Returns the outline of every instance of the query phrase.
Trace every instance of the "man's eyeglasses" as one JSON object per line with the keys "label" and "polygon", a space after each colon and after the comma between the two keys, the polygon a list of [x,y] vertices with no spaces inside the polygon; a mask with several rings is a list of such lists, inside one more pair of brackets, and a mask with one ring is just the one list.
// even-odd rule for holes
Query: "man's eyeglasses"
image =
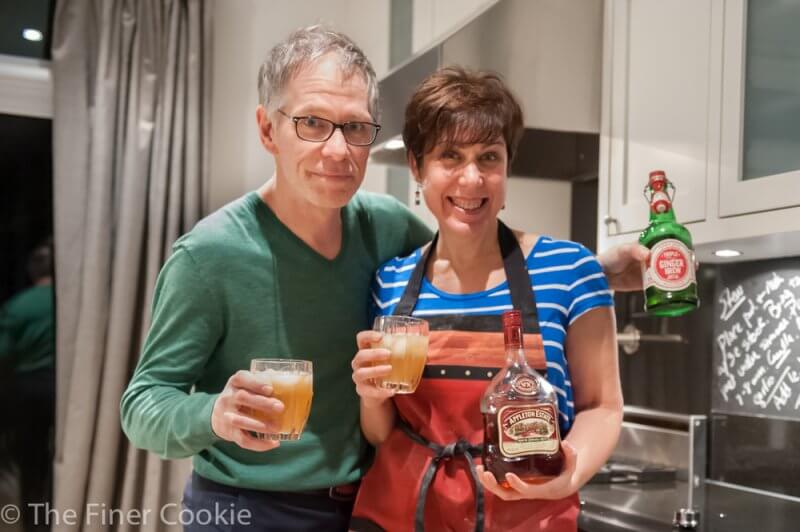
{"label": "man's eyeglasses", "polygon": [[297,136],[303,140],[313,142],[325,142],[331,137],[336,129],[340,129],[347,143],[354,146],[369,146],[374,142],[381,126],[370,122],[350,122],[338,123],[322,118],[311,115],[303,116],[290,116],[282,110],[278,109],[280,113],[294,122]]}

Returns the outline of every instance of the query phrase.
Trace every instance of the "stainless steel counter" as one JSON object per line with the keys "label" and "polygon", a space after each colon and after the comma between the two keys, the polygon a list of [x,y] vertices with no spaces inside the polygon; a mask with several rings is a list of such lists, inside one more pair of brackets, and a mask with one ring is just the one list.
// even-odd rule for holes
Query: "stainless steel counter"
{"label": "stainless steel counter", "polygon": [[[687,483],[678,481],[674,483],[655,484],[589,485],[580,490],[582,506],[579,528],[584,532],[634,531],[649,532],[673,531],[677,530],[672,524],[673,513],[686,498]],[[776,496],[768,493],[715,482],[707,482],[704,489],[705,503],[701,509],[700,524],[695,530],[701,532],[788,532],[800,529],[800,502],[796,498]]]}
{"label": "stainless steel counter", "polygon": [[687,500],[688,484],[683,481],[661,483],[635,484],[590,484],[580,490],[581,506],[581,519],[578,526],[587,532],[602,532],[614,530],[661,531],[671,531],[674,512],[682,507],[681,502]]}

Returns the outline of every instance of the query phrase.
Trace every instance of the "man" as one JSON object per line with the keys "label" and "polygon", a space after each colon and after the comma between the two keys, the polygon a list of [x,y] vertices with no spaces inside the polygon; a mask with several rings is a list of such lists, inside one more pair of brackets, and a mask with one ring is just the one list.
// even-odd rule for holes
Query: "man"
{"label": "man", "polygon": [[[212,509],[215,502],[233,500],[251,512],[254,529],[299,530],[341,530],[347,527],[354,485],[364,471],[368,449],[359,431],[358,408],[349,362],[356,349],[355,333],[366,325],[369,280],[381,261],[420,245],[430,238],[430,231],[399,202],[387,197],[356,192],[364,177],[369,150],[377,132],[377,84],[373,70],[363,53],[348,37],[319,27],[299,30],[271,51],[259,74],[260,102],[256,114],[261,142],[275,160],[275,174],[266,184],[208,217],[177,242],[159,277],[154,302],[152,324],[138,367],[121,403],[123,428],[133,444],[167,457],[194,457],[194,474],[184,500],[189,510]],[[302,358],[314,362],[313,408],[301,440],[281,443],[259,440],[250,432],[269,432],[269,426],[242,413],[243,406],[272,412],[282,410],[280,402],[269,397],[271,390],[247,371],[251,358]]]}
{"label": "man", "polygon": [[[350,361],[356,350],[355,334],[366,327],[368,288],[373,271],[386,259],[414,249],[430,239],[430,231],[400,203],[388,197],[356,192],[364,177],[369,149],[377,133],[377,83],[370,63],[358,47],[345,35],[316,26],[299,30],[272,49],[259,74],[260,102],[256,114],[261,142],[275,160],[275,174],[265,185],[207,217],[174,245],[174,252],[161,271],[156,289],[151,328],[138,367],[121,403],[123,428],[133,444],[167,457],[194,457],[194,472],[183,499],[187,509],[195,511],[222,506],[248,510],[249,524],[258,530],[346,530],[356,484],[367,466],[368,448],[358,426],[358,401],[351,378]],[[256,439],[251,433],[269,432],[269,425],[242,412],[247,408],[279,413],[284,406],[270,395],[272,389],[246,370],[252,358],[282,358],[310,359],[314,366],[313,405],[301,440],[281,443]],[[621,272],[630,261],[630,252],[618,261]],[[186,530],[201,530],[195,522]]]}

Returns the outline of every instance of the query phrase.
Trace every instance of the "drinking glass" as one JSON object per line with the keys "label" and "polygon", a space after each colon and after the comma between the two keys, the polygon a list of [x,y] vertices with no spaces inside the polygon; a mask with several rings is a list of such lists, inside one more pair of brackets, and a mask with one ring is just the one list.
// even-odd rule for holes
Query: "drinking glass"
{"label": "drinking glass", "polygon": [[309,415],[313,396],[313,377],[312,362],[306,360],[288,359],[252,359],[250,371],[261,377],[272,386],[273,391],[272,396],[283,402],[284,410],[279,414],[269,413],[250,408],[247,409],[250,415],[275,427],[275,431],[271,433],[256,433],[257,438],[272,440],[299,440]]}
{"label": "drinking glass", "polygon": [[389,363],[392,368],[391,373],[387,376],[376,380],[376,385],[383,388],[395,390],[399,394],[409,394],[415,391],[421,379],[427,357],[429,329],[428,322],[422,319],[405,316],[390,316],[378,316],[374,321],[373,330],[383,333],[381,341],[373,344],[373,348],[384,348],[390,351],[391,355]]}

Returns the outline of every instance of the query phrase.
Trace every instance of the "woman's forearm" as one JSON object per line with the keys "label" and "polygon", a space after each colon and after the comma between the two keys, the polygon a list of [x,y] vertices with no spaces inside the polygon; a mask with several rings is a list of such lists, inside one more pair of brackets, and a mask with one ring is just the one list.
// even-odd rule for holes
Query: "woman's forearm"
{"label": "woman's forearm", "polygon": [[361,423],[362,431],[369,442],[375,446],[379,445],[388,438],[394,426],[396,413],[395,407],[391,399],[384,400],[380,402],[374,403],[371,401],[366,401],[362,397],[360,405]]}
{"label": "woman's forearm", "polygon": [[598,406],[579,412],[566,440],[574,447],[577,453],[577,461],[574,479],[577,489],[585,485],[607,460],[615,448],[620,432],[622,417],[622,408],[615,406]]}

